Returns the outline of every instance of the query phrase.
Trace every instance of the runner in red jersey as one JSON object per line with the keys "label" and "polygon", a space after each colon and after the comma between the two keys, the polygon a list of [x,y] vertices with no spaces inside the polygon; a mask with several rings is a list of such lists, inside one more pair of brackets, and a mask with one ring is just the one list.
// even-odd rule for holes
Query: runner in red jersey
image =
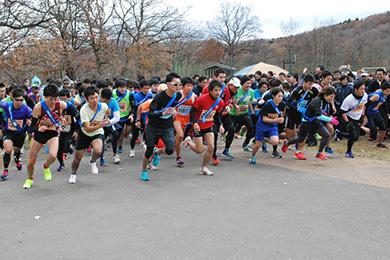
{"label": "runner in red jersey", "polygon": [[49,151],[47,159],[43,165],[44,171],[44,176],[47,181],[50,181],[52,177],[49,166],[56,160],[58,149],[59,140],[58,140],[60,121],[64,120],[61,116],[62,112],[68,105],[64,102],[58,100],[59,92],[58,87],[54,84],[49,84],[44,90],[44,95],[47,99],[40,102],[34,107],[31,128],[33,132],[33,138],[30,149],[30,154],[28,164],[27,163],[28,178],[23,186],[26,189],[31,188],[33,181],[34,166],[39,152],[43,144],[46,144]]}
{"label": "runner in red jersey", "polygon": [[210,176],[214,174],[206,167],[211,160],[214,147],[214,118],[219,121],[220,131],[223,134],[224,129],[220,122],[221,118],[221,112],[224,106],[224,103],[220,96],[222,85],[219,81],[213,80],[209,86],[209,94],[203,95],[196,100],[190,112],[191,122],[193,123],[194,141],[191,141],[191,137],[186,137],[183,143],[184,146],[189,146],[195,153],[200,154],[203,152],[203,138],[205,141],[207,146],[207,150],[204,156],[203,163],[200,169],[201,174]]}

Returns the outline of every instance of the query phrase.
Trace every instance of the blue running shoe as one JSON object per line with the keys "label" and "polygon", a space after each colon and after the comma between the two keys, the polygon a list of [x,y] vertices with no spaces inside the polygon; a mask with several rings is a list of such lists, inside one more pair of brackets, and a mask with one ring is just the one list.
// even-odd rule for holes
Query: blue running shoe
{"label": "blue running shoe", "polygon": [[222,153],[221,154],[221,155],[230,160],[232,160],[234,157],[230,154],[229,150],[225,149],[224,149]]}
{"label": "blue running shoe", "polygon": [[156,146],[153,151],[153,166],[157,167],[159,163],[160,159],[160,155],[159,155],[155,153],[157,149]]}
{"label": "blue running shoe", "polygon": [[266,142],[262,142],[262,147],[261,145],[262,150],[264,153],[268,153],[267,146]]}
{"label": "blue running shoe", "polygon": [[184,162],[182,161],[181,157],[177,157],[176,162],[178,166],[183,166]]}
{"label": "blue running shoe", "polygon": [[344,155],[348,158],[354,158],[354,154],[353,156],[352,152],[348,152]]}
{"label": "blue running shoe", "polygon": [[65,167],[66,166],[61,164],[57,169],[57,171],[61,172],[64,171]]}
{"label": "blue running shoe", "polygon": [[256,164],[256,158],[254,157],[250,157],[250,164]]}
{"label": "blue running shoe", "polygon": [[0,178],[4,180],[8,177],[8,170],[4,170],[2,176],[1,174]]}
{"label": "blue running shoe", "polygon": [[104,158],[102,159],[100,159],[100,166],[102,167],[106,167],[108,165],[105,160]]}
{"label": "blue running shoe", "polygon": [[18,160],[15,155],[13,158],[16,165],[17,170],[20,171],[22,170],[22,164],[19,158]]}
{"label": "blue running shoe", "polygon": [[146,171],[142,171],[142,174],[141,179],[144,181],[149,181],[150,180],[148,176],[148,172]]}
{"label": "blue running shoe", "polygon": [[123,149],[122,146],[119,146],[118,149],[118,153],[123,153]]}
{"label": "blue running shoe", "polygon": [[46,153],[49,153],[49,148],[46,146],[45,145],[46,149]]}
{"label": "blue running shoe", "polygon": [[335,152],[329,147],[325,147],[325,152],[329,153],[330,154],[334,154]]}

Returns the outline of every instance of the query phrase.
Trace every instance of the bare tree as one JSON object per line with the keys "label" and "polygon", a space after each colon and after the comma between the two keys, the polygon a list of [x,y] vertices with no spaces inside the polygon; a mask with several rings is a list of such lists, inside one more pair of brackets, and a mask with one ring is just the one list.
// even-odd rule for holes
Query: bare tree
{"label": "bare tree", "polygon": [[281,40],[281,46],[283,46],[287,51],[290,63],[290,71],[292,71],[292,56],[294,51],[295,43],[294,45],[295,36],[298,32],[299,27],[299,23],[291,18],[290,18],[288,22],[283,22],[282,20],[280,27],[282,31],[284,37]]}
{"label": "bare tree", "polygon": [[[229,57],[231,69],[233,66],[234,58],[243,52],[250,50],[252,46],[252,40],[262,32],[258,17],[251,14],[251,9],[249,6],[245,6],[240,3],[234,2],[235,3],[224,2],[221,6],[221,13],[216,14],[212,21],[207,23],[208,31],[209,29],[210,36],[223,43],[225,52]],[[231,73],[232,75],[232,68]]]}

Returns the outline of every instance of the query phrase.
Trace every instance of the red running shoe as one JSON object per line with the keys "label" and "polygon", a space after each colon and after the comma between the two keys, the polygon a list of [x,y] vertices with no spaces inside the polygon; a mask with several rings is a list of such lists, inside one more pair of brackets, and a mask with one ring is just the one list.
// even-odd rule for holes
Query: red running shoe
{"label": "red running shoe", "polygon": [[285,153],[286,153],[287,149],[288,149],[288,145],[287,144],[288,140],[284,140],[282,147],[282,152]]}
{"label": "red running shoe", "polygon": [[323,160],[327,160],[328,158],[323,155],[323,153],[317,153],[316,158]]}
{"label": "red running shoe", "polygon": [[294,153],[294,157],[300,160],[306,160],[306,157],[304,157],[303,153],[299,152],[300,153],[296,152]]}

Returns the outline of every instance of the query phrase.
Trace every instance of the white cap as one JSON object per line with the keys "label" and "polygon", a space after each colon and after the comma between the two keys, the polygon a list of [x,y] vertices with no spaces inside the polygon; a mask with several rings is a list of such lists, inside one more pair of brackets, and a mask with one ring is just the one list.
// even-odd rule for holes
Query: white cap
{"label": "white cap", "polygon": [[235,77],[233,78],[229,81],[229,84],[233,85],[238,88],[239,87],[241,86],[240,81],[238,78]]}

